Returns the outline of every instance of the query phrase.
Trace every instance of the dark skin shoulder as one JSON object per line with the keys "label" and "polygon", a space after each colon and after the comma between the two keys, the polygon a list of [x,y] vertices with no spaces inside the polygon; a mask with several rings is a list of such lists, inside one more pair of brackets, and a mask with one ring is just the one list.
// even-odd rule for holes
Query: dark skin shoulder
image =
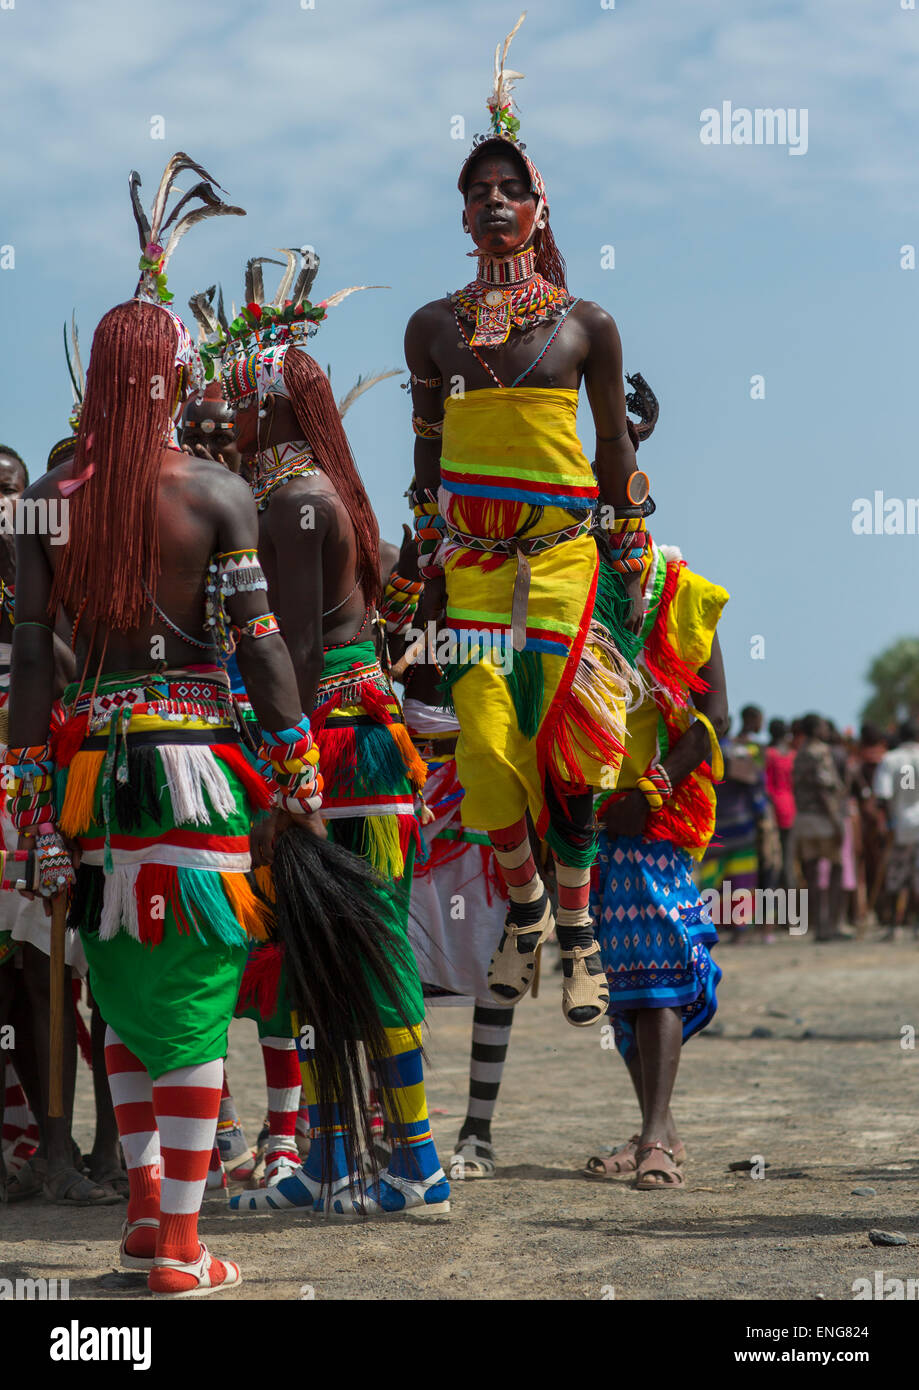
{"label": "dark skin shoulder", "polygon": [[[247,484],[217,464],[168,449],[163,455],[158,498],[160,569],[155,598],[172,622],[194,637],[203,637],[205,573],[213,553],[257,547],[257,516]],[[53,578],[63,550],[46,535],[17,536],[16,630],[14,636],[15,672],[11,692],[10,741],[15,746],[44,743],[49,728],[54,655],[48,626],[18,626],[23,623],[49,624],[47,612]],[[105,630],[83,634],[84,643],[92,642],[90,665],[93,676],[101,660],[101,671],[128,670],[143,671],[197,664],[213,658],[169,631],[154,612],[131,632],[109,632],[107,647]],[[289,655],[280,636],[241,642],[238,653],[240,669],[258,719],[267,728],[283,728],[297,723],[301,711]],[[240,625],[266,611],[265,593],[257,592],[233,595],[227,605],[231,621]],[[58,484],[72,475],[72,462],[66,462],[36,482],[25,496],[58,498]]]}
{"label": "dark skin shoulder", "polygon": [[[357,580],[357,542],[351,518],[333,483],[322,471],[293,479],[274,490],[266,509],[259,514],[259,554],[268,579],[270,602],[292,654],[303,709],[312,710],[323,663],[323,648],[350,640],[365,632],[366,598]],[[270,422],[262,440],[262,447],[302,439],[303,431],[289,400],[279,395],[269,396]],[[248,441],[250,453],[255,409],[238,412],[244,447]]]}

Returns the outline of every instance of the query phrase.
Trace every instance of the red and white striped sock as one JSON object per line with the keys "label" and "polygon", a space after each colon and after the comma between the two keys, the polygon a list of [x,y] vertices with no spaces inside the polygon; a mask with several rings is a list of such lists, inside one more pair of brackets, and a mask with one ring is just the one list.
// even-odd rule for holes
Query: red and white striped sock
{"label": "red and white striped sock", "polygon": [[[179,1068],[160,1076],[153,1085],[153,1107],[161,1137],[162,1171],[160,1202],[160,1226],[155,1255],[187,1263],[196,1261],[199,1253],[198,1218],[215,1137],[223,1075],[223,1059]],[[172,1270],[154,1267],[149,1276],[149,1287],[156,1292],[178,1292],[195,1285],[192,1277]],[[217,1283],[222,1276],[220,1262],[216,1261],[211,1277]]]}
{"label": "red and white striped sock", "polygon": [[594,939],[589,908],[590,881],[591,867],[574,867],[560,863],[556,855],[555,862],[559,905],[556,915],[556,929],[559,942],[563,949],[571,949],[575,946],[588,947]]}
{"label": "red and white striped sock", "polygon": [[13,1175],[34,1155],[40,1142],[40,1136],[37,1124],[28,1104],[27,1098],[13,1066],[8,1062],[6,1066],[6,1080],[2,1132],[2,1146],[8,1172]]}
{"label": "red and white striped sock", "polygon": [[544,887],[530,845],[528,829],[525,818],[504,829],[489,832],[489,838],[509,894],[511,920],[518,926],[537,924],[542,914],[541,902],[544,892]]}
{"label": "red and white striped sock", "polygon": [[273,1153],[279,1151],[296,1152],[296,1135],[298,1114],[300,1106],[301,1074],[295,1039],[280,1037],[262,1037],[261,1044],[267,1086],[269,1135],[265,1161],[270,1162]]}
{"label": "red and white striped sock", "polygon": [[[109,1026],[106,1031],[104,1051],[106,1067],[119,1135],[129,1178],[128,1222],[160,1217],[160,1151],[159,1138],[152,1100],[152,1080],[139,1060],[124,1044]],[[153,1228],[142,1228],[129,1236],[125,1247],[128,1254],[143,1258],[153,1258],[158,1232]]]}

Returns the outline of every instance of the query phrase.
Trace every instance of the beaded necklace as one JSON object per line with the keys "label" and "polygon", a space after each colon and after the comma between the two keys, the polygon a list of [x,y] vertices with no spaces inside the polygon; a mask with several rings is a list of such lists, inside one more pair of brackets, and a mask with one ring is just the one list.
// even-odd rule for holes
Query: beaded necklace
{"label": "beaded necklace", "polygon": [[320,471],[314,463],[310,447],[303,441],[292,441],[270,447],[255,457],[255,475],[251,486],[258,510],[263,511],[267,508],[272,492],[295,477],[314,476]]}
{"label": "beaded necklace", "polygon": [[[520,385],[535,369],[554,341],[572,308],[577,304],[578,300],[572,300],[564,310],[554,330],[535,359],[527,369],[516,377],[510,385],[511,389]],[[460,334],[480,364],[500,388],[506,389],[506,383],[502,382],[491,367],[476,350],[474,345],[475,335],[471,340],[466,334],[462,326],[459,315],[454,307],[454,315]]]}
{"label": "beaded necklace", "polygon": [[479,254],[477,278],[450,296],[454,312],[475,325],[470,345],[496,348],[506,342],[511,328],[527,329],[554,318],[573,302],[568,292],[548,281],[535,270],[536,250],[531,247],[510,257],[495,258]]}

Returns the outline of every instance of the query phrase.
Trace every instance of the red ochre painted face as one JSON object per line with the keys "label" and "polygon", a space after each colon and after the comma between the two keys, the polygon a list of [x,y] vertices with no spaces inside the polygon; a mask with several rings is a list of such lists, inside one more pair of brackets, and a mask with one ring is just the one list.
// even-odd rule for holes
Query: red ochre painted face
{"label": "red ochre painted face", "polygon": [[513,155],[485,154],[472,165],[466,188],[464,217],[476,246],[484,252],[494,255],[506,255],[524,246],[533,234],[537,205],[524,167]]}

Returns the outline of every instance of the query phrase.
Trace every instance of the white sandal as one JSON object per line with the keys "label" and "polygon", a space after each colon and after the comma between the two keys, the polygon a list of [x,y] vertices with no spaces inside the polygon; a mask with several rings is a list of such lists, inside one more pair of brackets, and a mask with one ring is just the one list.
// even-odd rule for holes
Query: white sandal
{"label": "white sandal", "polygon": [[264,1187],[269,1188],[273,1187],[286,1178],[293,1176],[301,1165],[301,1160],[295,1144],[292,1142],[289,1147],[278,1146],[268,1148],[266,1155]]}
{"label": "white sandal", "polygon": [[152,1268],[169,1269],[196,1277],[197,1285],[191,1288],[174,1292],[161,1292],[150,1289],[155,1297],[162,1299],[175,1299],[206,1295],[239,1286],[242,1282],[241,1273],[238,1265],[228,1260],[219,1260],[226,1270],[226,1278],[218,1284],[211,1284],[210,1273],[213,1259],[203,1242],[200,1246],[199,1258],[195,1261],[186,1263],[166,1257],[156,1257]]}
{"label": "white sandal", "polygon": [[454,1180],[489,1178],[494,1176],[496,1167],[494,1146],[489,1141],[485,1141],[471,1135],[458,1142],[457,1147],[450,1160],[449,1169],[449,1179]]}
{"label": "white sandal", "polygon": [[127,1240],[137,1229],[147,1228],[159,1230],[160,1220],[156,1218],[141,1218],[133,1222],[125,1221],[122,1228],[120,1247],[120,1263],[122,1267],[129,1269],[148,1271],[154,1267],[154,1257],[143,1257],[129,1254],[125,1249]]}

